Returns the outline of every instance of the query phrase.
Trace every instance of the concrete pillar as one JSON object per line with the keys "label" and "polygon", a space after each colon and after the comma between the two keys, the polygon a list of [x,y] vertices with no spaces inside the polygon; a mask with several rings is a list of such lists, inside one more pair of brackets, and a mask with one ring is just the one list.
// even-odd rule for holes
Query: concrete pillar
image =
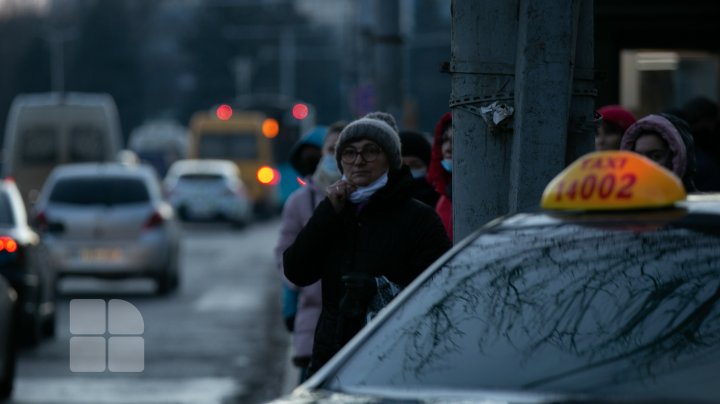
{"label": "concrete pillar", "polygon": [[487,1],[463,0],[452,0],[451,56],[450,71],[452,75],[450,104],[453,114],[453,240],[458,241],[501,212],[508,212],[508,182],[510,170],[512,127],[493,127],[487,124],[480,115],[480,107],[496,102],[512,104],[515,84],[515,46],[517,38],[517,2],[512,0]]}
{"label": "concrete pillar", "polygon": [[519,27],[516,59],[515,120],[512,147],[509,212],[513,213],[518,211],[536,208],[546,184],[565,167],[566,148],[573,73],[574,31],[576,16],[573,12],[572,2],[565,0],[545,0],[541,2],[530,0],[521,0],[519,10]]}
{"label": "concrete pillar", "polygon": [[597,92],[595,85],[594,55],[593,0],[575,0],[574,5],[577,16],[573,82],[568,135],[565,164],[568,165],[582,155],[594,150],[594,137],[597,129],[593,114],[596,108],[595,103]]}
{"label": "concrete pillar", "polygon": [[528,209],[536,209],[546,184],[572,160],[592,148],[592,113],[594,109],[592,0],[485,0],[452,0],[451,72],[452,76],[451,106],[453,113],[453,211],[454,241],[460,240],[485,223],[501,215]]}

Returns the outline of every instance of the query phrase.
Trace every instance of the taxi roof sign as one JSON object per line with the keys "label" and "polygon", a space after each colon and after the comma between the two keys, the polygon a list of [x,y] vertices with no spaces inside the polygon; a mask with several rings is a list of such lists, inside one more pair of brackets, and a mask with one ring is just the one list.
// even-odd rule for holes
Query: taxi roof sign
{"label": "taxi roof sign", "polygon": [[604,151],[586,154],[574,162],[554,178],[545,188],[541,201],[541,208],[551,210],[617,210],[654,208],[672,206],[675,202],[685,200],[686,194],[681,181],[673,173],[641,155],[626,151]]}

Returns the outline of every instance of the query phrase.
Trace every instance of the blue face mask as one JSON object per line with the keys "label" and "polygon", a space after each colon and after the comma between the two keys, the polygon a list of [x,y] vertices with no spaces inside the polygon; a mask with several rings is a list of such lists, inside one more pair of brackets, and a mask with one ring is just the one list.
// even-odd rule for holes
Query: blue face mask
{"label": "blue face mask", "polygon": [[319,165],[324,172],[331,175],[340,175],[340,173],[335,156],[331,155],[325,155],[320,159]]}
{"label": "blue face mask", "polygon": [[425,177],[427,172],[427,169],[424,168],[422,169],[411,170],[411,174],[413,177],[413,178],[417,179]]}
{"label": "blue face mask", "polygon": [[452,173],[452,160],[447,159],[443,159],[441,162],[442,167],[447,171],[447,172]]}

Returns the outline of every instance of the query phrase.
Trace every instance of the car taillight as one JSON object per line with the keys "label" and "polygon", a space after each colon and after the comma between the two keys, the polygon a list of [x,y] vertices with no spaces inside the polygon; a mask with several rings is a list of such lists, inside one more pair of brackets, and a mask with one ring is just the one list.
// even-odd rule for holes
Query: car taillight
{"label": "car taillight", "polygon": [[268,185],[276,185],[280,180],[280,175],[279,171],[271,167],[267,166],[264,166],[259,168],[256,174],[256,178],[261,184]]}
{"label": "car taillight", "polygon": [[158,212],[154,212],[148,219],[143,226],[144,229],[151,229],[155,227],[159,226],[163,223],[164,219],[160,213]]}
{"label": "car taillight", "polygon": [[18,244],[12,237],[8,236],[0,236],[0,267],[11,266],[16,267],[24,261],[24,254],[22,248]]}
{"label": "car taillight", "polygon": [[14,253],[18,250],[18,246],[16,241],[12,238],[7,236],[0,236],[0,252],[6,251],[6,252],[10,253]]}

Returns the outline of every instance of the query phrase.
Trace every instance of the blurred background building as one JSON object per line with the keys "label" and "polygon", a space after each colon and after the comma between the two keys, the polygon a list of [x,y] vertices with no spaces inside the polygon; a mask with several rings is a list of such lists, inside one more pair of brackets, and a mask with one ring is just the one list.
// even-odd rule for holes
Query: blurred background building
{"label": "blurred background building", "polygon": [[[326,124],[341,118],[348,119],[379,108],[391,110],[405,128],[431,131],[437,118],[448,109],[450,78],[440,67],[450,58],[450,0],[439,0],[197,0],[0,0],[0,128],[4,128],[8,108],[14,95],[27,92],[68,91],[109,92],[118,103],[125,140],[132,130],[149,119],[173,119],[186,125],[192,113],[247,94],[280,94],[308,101],[316,107],[317,123]],[[621,0],[596,0],[595,11],[597,105],[620,103],[641,114],[677,106],[696,94],[718,100],[720,3],[713,0],[671,1]]]}

